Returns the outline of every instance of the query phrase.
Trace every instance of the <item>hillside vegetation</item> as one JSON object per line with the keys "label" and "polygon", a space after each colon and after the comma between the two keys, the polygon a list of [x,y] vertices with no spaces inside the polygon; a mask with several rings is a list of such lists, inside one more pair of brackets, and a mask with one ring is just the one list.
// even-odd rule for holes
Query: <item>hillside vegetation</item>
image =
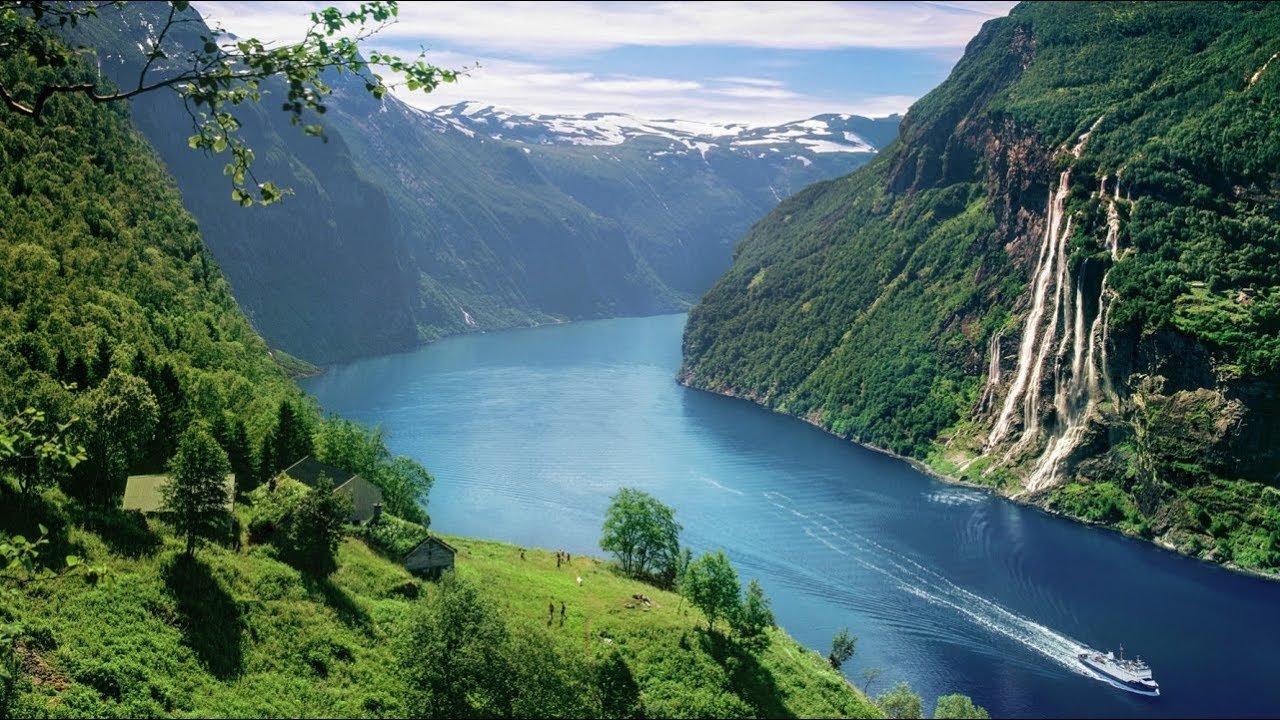
{"label": "hillside vegetation", "polygon": [[902,123],[900,142],[853,175],[813,186],[782,203],[740,241],[733,266],[689,315],[681,380],[692,386],[747,398],[812,421],[836,434],[928,461],[940,472],[1239,567],[1273,571],[1280,568],[1280,422],[1280,174],[1280,65],[1267,63],[1279,49],[1280,7],[1265,3],[1028,3],[985,25],[946,82],[915,104]]}
{"label": "hillside vegetation", "polygon": [[[11,715],[37,717],[387,717],[419,715],[412,677],[433,670],[460,687],[504,688],[489,710],[518,716],[623,717],[879,717],[879,711],[818,656],[776,629],[767,631],[767,644],[749,651],[721,634],[708,634],[701,614],[674,594],[622,576],[598,558],[577,557],[561,568],[551,551],[521,549],[502,543],[446,537],[457,549],[457,581],[422,582],[359,540],[348,538],[339,546],[337,572],[318,580],[282,561],[271,545],[205,546],[191,562],[182,556],[182,541],[160,523],[128,514],[83,511],[51,491],[31,507],[53,536],[57,551],[74,550],[92,570],[24,589],[6,611],[27,626],[17,648],[23,672],[7,708]],[[438,601],[443,587],[458,585],[475,597],[473,625],[497,634],[455,639],[452,652],[424,670],[416,664],[428,649],[406,644]],[[247,527],[253,507],[237,510]],[[558,611],[561,599],[568,608],[562,625]],[[24,524],[9,514],[4,527]],[[548,602],[557,609],[548,627]]]}
{"label": "hillside vegetation", "polygon": [[[238,444],[240,465],[271,430],[281,402],[302,403],[302,395],[272,358],[268,347],[241,313],[228,286],[159,161],[129,121],[126,107],[93,106],[86,98],[68,97],[51,104],[45,122],[37,123],[8,112],[0,115],[0,296],[0,418],[31,407],[44,412],[46,430],[78,418],[69,431],[89,450],[90,459],[77,468],[73,477],[86,495],[109,497],[122,491],[126,473],[160,469],[171,456],[181,430],[199,419],[218,429],[226,445]],[[20,76],[33,83],[40,77],[20,60],[0,63],[7,85]],[[57,468],[44,468],[43,483],[56,479]],[[84,77],[68,69],[63,78]]]}

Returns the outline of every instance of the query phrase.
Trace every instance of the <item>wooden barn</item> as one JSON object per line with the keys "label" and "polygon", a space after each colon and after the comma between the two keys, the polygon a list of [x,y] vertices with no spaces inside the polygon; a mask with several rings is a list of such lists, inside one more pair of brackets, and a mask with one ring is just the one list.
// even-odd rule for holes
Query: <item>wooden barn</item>
{"label": "wooden barn", "polygon": [[381,490],[370,482],[358,475],[318,461],[308,456],[283,471],[283,474],[313,489],[317,486],[322,477],[327,477],[333,484],[335,492],[346,494],[352,501],[352,515],[347,520],[354,524],[364,524],[377,515],[380,511],[383,500]]}
{"label": "wooden barn", "polygon": [[431,536],[423,541],[406,556],[404,562],[405,567],[412,573],[425,576],[430,579],[438,579],[445,570],[453,570],[456,551],[453,547],[436,537]]}

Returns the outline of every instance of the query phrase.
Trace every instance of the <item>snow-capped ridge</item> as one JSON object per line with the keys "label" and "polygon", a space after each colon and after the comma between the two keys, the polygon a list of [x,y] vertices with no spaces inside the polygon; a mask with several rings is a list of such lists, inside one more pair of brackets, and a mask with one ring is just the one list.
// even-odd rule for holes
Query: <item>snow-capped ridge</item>
{"label": "snow-capped ridge", "polygon": [[763,151],[774,151],[803,156],[818,153],[875,153],[877,146],[854,130],[853,126],[868,119],[846,114],[826,114],[782,124],[769,126],[682,120],[673,118],[648,120],[617,112],[594,112],[582,115],[525,114],[472,101],[465,101],[423,113],[467,135],[476,133],[493,138],[533,145],[613,146],[643,138],[669,141],[672,147],[656,156],[698,154],[705,159],[710,152],[732,152],[753,156]]}

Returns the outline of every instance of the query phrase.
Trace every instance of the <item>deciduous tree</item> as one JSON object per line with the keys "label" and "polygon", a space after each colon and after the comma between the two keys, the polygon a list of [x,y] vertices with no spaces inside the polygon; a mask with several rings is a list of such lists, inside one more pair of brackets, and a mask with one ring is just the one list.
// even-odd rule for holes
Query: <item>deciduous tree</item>
{"label": "deciduous tree", "polygon": [[855,655],[857,638],[849,633],[848,628],[844,627],[833,637],[831,650],[828,657],[828,661],[832,668],[839,671],[842,665]]}
{"label": "deciduous tree", "polygon": [[317,577],[328,577],[337,567],[335,555],[342,537],[345,523],[351,512],[351,500],[347,495],[335,493],[332,481],[326,477],[321,477],[315,487],[301,497],[289,519],[291,553],[294,566]]}
{"label": "deciduous tree", "polygon": [[643,491],[623,487],[612,496],[603,527],[603,535],[600,542],[601,548],[614,554],[626,575],[641,576],[650,573],[667,576],[668,583],[674,578],[679,551],[678,535],[682,528],[674,519],[674,510]]}
{"label": "deciduous tree", "polygon": [[890,690],[877,697],[875,702],[888,718],[899,720],[915,719],[922,718],[922,702],[920,696],[914,693],[907,682],[903,681]]}
{"label": "deciduous tree", "polygon": [[375,50],[361,51],[362,43],[394,21],[400,9],[395,1],[362,3],[345,11],[330,7],[310,13],[311,24],[301,41],[290,44],[267,43],[253,37],[238,38],[215,27],[192,47],[178,47],[175,29],[198,20],[189,2],[170,1],[166,19],[152,28],[144,50],[146,60],[136,81],[118,88],[91,71],[78,81],[43,81],[42,69],[68,67],[92,49],[68,46],[55,35],[56,30],[72,27],[93,17],[119,11],[125,2],[64,3],[34,0],[4,0],[0,5],[0,58],[22,57],[31,69],[25,82],[0,82],[0,105],[19,115],[41,121],[50,102],[61,95],[82,95],[97,103],[122,101],[151,91],[175,91],[184,102],[191,124],[190,147],[210,153],[230,153],[224,173],[231,179],[233,199],[243,205],[274,203],[286,192],[270,182],[258,182],[250,170],[255,154],[239,135],[236,106],[261,100],[268,80],[280,79],[283,91],[282,108],[307,135],[325,137],[322,125],[314,121],[326,111],[325,99],[332,91],[323,79],[326,72],[351,73],[363,80],[366,91],[380,99],[392,87],[378,71],[398,74],[407,90],[429,92],[441,84],[455,81],[460,73],[427,64],[421,54],[413,60]]}
{"label": "deciduous tree", "polygon": [[695,606],[702,610],[708,620],[708,631],[713,630],[715,621],[722,617],[733,617],[739,612],[741,587],[736,571],[722,551],[706,553],[691,563],[685,572],[680,591]]}
{"label": "deciduous tree", "polygon": [[775,625],[775,618],[770,606],[770,602],[759,582],[753,578],[748,584],[742,604],[739,612],[732,617],[734,629],[745,639],[752,640],[764,637],[765,630]]}
{"label": "deciduous tree", "polygon": [[962,694],[952,694],[939,697],[933,717],[937,720],[947,719],[966,720],[986,720],[990,717],[987,711],[983,708],[974,704],[971,698]]}

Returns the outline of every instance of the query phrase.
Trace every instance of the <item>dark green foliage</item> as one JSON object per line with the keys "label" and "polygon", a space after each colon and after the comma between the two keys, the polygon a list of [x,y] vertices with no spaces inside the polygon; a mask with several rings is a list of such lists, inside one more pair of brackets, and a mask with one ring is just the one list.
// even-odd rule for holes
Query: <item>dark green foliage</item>
{"label": "dark green foliage", "polygon": [[749,642],[763,638],[766,630],[775,625],[775,618],[770,606],[770,602],[759,583],[756,579],[751,579],[745,591],[745,597],[737,613],[731,617],[731,624],[734,630],[743,638]]}
{"label": "dark green foliage", "polygon": [[876,697],[875,702],[888,719],[914,719],[923,718],[922,701],[919,695],[914,693],[907,682],[903,681],[890,690]]}
{"label": "dark green foliage", "polygon": [[143,457],[144,449],[159,421],[159,408],[145,381],[118,370],[112,370],[96,387],[78,397],[74,405],[76,414],[84,420],[79,424],[81,441],[86,449],[89,460],[76,468],[74,486],[79,496],[106,504],[111,502],[123,492],[129,469],[136,466]]}
{"label": "dark green foliage", "polygon": [[732,618],[741,611],[741,587],[736,571],[722,551],[712,553],[706,553],[691,562],[684,574],[684,579],[679,589],[682,595],[703,612],[708,622],[708,630],[714,630],[714,622],[720,618]]}
{"label": "dark green foliage", "polygon": [[423,526],[429,525],[429,518],[425,509],[434,478],[420,463],[406,456],[393,456],[386,445],[385,434],[380,426],[371,429],[357,422],[330,416],[322,421],[315,435],[315,452],[319,460],[362,476],[382,490],[385,510],[398,517]]}
{"label": "dark green foliage", "polygon": [[253,453],[244,421],[237,417],[228,421],[227,416],[224,412],[217,417],[213,431],[216,438],[227,454],[231,469],[236,478],[237,493],[249,492],[255,487],[258,470],[254,462]]}
{"label": "dark green foliage", "polygon": [[[1201,388],[1249,402],[1249,423],[1270,428],[1280,369],[1280,76],[1276,62],[1263,71],[1280,33],[1280,5],[1264,3],[1165,3],[1025,3],[985,25],[947,81],[916,103],[902,122],[902,141],[850,176],[811,187],[785,201],[753,228],[736,248],[734,265],[688,315],[680,380],[692,386],[747,398],[808,420],[840,436],[924,459],[957,434],[980,438],[986,430],[975,416],[992,335],[1001,332],[1007,356],[1026,309],[1025,292],[1043,227],[1025,218],[1042,218],[1061,170],[1072,169],[1066,209],[1074,223],[1069,248],[1071,266],[1098,284],[1106,269],[1111,291],[1109,359],[1122,404],[1107,420],[1111,443],[1123,442],[1132,418],[1126,373],[1150,373],[1177,366],[1181,387]],[[1159,431],[1133,452],[1115,447],[1091,485],[1064,489],[1051,500],[1059,509],[1141,534],[1191,531],[1179,516],[1187,491],[1226,477],[1273,483],[1278,466],[1269,429],[1221,437],[1215,446]],[[1097,197],[1104,180],[1120,219],[1119,260],[1104,248],[1108,204]],[[1269,538],[1272,525],[1256,520],[1242,536]],[[982,479],[1016,485],[1020,467]],[[1271,552],[1255,538],[1246,556],[1257,563]],[[1078,158],[1066,151],[1092,130]]]}
{"label": "dark green foliage", "polygon": [[970,697],[962,694],[953,694],[941,696],[937,699],[936,709],[933,716],[935,720],[951,719],[958,720],[987,720],[990,716],[984,708],[975,705]]}
{"label": "dark green foliage", "polygon": [[[5,111],[0,114],[0,309],[0,349],[0,413],[9,414],[31,405],[54,426],[82,418],[70,431],[90,458],[73,471],[67,488],[106,504],[118,495],[128,473],[161,471],[176,449],[177,433],[198,419],[214,425],[223,412],[242,422],[252,444],[257,445],[283,398],[301,396],[269,358],[268,348],[244,318],[202,244],[197,229],[155,157],[132,129],[124,108],[95,105],[82,97],[64,97],[50,105],[40,125]],[[81,68],[34,71],[22,59],[0,59],[0,80],[47,77],[62,83],[84,78]]]}
{"label": "dark green foliage", "polygon": [[76,419],[57,426],[50,426],[43,412],[29,407],[0,422],[0,478],[13,477],[24,500],[34,490],[48,483],[85,459],[84,447],[72,445],[67,432]]}
{"label": "dark green foliage", "polygon": [[292,402],[284,399],[279,406],[276,425],[271,437],[271,457],[274,466],[273,475],[311,454],[313,450],[312,429],[305,415],[299,413]]}
{"label": "dark green foliage", "polygon": [[350,497],[334,492],[329,478],[322,477],[314,489],[289,478],[278,479],[274,487],[263,485],[248,494],[247,499],[252,506],[248,521],[249,541],[256,544],[269,543],[275,550],[277,557],[313,577],[322,578],[334,573],[336,549],[346,529],[345,521],[350,515]]}
{"label": "dark green foliage", "polygon": [[289,550],[287,558],[294,566],[315,577],[326,577],[336,570],[336,552],[345,528],[345,520],[351,513],[351,502],[348,496],[333,492],[332,482],[326,478],[321,478],[317,485],[301,497],[290,515],[288,525]]}
{"label": "dark green foliage", "polygon": [[600,546],[618,559],[624,573],[637,577],[657,576],[669,583],[674,579],[679,549],[679,533],[682,527],[674,519],[674,510],[642,491],[632,488],[620,488],[611,498],[611,502],[606,514]]}
{"label": "dark green foliage", "polygon": [[290,544],[289,535],[290,518],[309,490],[305,485],[289,478],[282,478],[276,482],[274,488],[267,484],[261,485],[246,496],[251,506],[248,523],[249,540],[253,543],[272,543],[278,547],[287,550]]}
{"label": "dark green foliage", "polygon": [[474,586],[450,574],[446,575],[433,602],[422,606],[411,620],[398,648],[400,673],[407,689],[406,708],[415,717],[478,717],[511,715],[512,677],[507,655],[501,651],[511,640],[495,606],[482,597]]}
{"label": "dark green foliage", "polygon": [[378,521],[364,524],[355,530],[355,534],[388,558],[398,561],[403,558],[429,536],[427,528],[419,524],[401,519],[385,511]]}
{"label": "dark green foliage", "polygon": [[833,638],[831,650],[828,656],[828,661],[832,668],[838,670],[855,654],[856,650],[857,637],[850,634],[847,627],[840,630]]}
{"label": "dark green foliage", "polygon": [[1133,500],[1114,482],[1100,482],[1089,484],[1071,484],[1056,489],[1048,502],[1049,507],[1089,521],[1118,526],[1143,535],[1145,528],[1144,522]]}
{"label": "dark green foliage", "polygon": [[197,541],[213,539],[228,533],[230,519],[227,508],[230,499],[225,480],[231,468],[226,454],[204,426],[196,424],[190,427],[181,437],[177,451],[168,467],[170,480],[162,488],[164,513],[180,534],[185,537],[187,557],[193,556]]}

